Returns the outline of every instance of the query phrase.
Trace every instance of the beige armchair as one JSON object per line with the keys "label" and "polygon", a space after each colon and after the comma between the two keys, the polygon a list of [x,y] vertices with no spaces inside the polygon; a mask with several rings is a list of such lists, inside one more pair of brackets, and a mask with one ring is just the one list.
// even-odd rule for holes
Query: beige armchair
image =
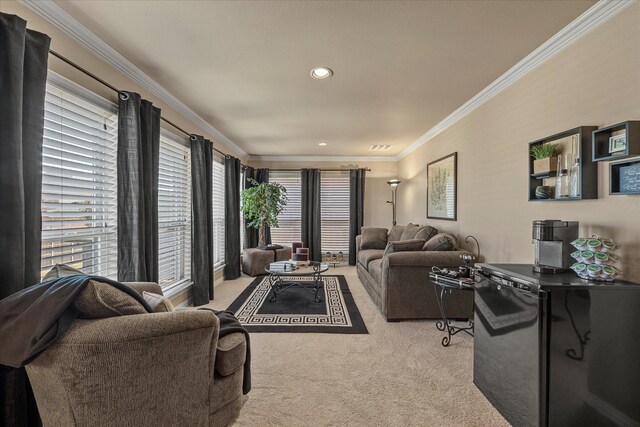
{"label": "beige armchair", "polygon": [[[219,320],[212,312],[201,310],[186,310],[173,312],[129,315],[91,320],[77,319],[66,333],[26,366],[43,422],[45,427],[67,426],[226,426],[236,419],[245,399],[242,393],[243,371],[247,345],[244,335],[239,333],[230,334],[219,340]],[[163,294],[157,284],[130,284],[136,290]]]}

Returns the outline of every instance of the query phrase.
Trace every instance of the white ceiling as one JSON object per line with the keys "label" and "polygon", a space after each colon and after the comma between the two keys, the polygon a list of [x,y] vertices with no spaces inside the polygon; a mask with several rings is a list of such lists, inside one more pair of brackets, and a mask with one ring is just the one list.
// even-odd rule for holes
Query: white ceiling
{"label": "white ceiling", "polygon": [[[410,1],[404,2],[356,1],[79,1],[57,1],[60,6],[179,98],[246,152],[253,155],[360,156],[367,155],[394,156],[591,6],[595,1]],[[334,76],[325,82],[310,79],[309,70],[318,64],[334,69]],[[391,144],[394,148],[383,153],[367,151],[371,144]]]}

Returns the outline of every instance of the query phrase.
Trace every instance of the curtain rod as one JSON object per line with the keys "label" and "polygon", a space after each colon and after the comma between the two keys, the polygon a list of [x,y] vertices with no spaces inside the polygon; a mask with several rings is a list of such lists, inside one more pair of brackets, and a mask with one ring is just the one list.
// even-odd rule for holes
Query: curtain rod
{"label": "curtain rod", "polygon": [[[81,72],[95,80],[110,89],[117,93],[122,93],[123,91],[117,88],[94,74],[83,67],[79,65],[53,50],[50,49],[49,52],[55,57],[59,59]],[[161,115],[160,119],[174,128],[181,132],[190,138],[194,134],[186,131],[174,123],[162,116]],[[225,153],[212,146],[213,150],[223,156],[227,157],[229,155]]]}
{"label": "curtain rod", "polygon": [[[267,168],[271,171],[282,172],[298,172],[302,170],[301,168],[295,169],[297,168]],[[326,169],[320,168],[319,170],[323,172],[343,172],[350,171],[350,169]],[[364,169],[369,172],[371,171],[371,169],[367,168]]]}

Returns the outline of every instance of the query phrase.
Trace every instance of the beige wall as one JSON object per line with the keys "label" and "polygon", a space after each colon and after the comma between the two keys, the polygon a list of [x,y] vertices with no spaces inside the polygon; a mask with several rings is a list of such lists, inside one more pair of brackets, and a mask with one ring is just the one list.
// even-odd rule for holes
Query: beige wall
{"label": "beige wall", "polygon": [[371,169],[367,174],[365,185],[365,212],[364,225],[367,227],[390,227],[392,220],[392,215],[391,206],[385,202],[390,199],[390,187],[385,183],[390,179],[397,177],[397,162],[391,161],[336,162],[296,161],[249,161],[250,166],[265,168],[323,168],[340,169],[367,168]]}
{"label": "beige wall", "polygon": [[[193,133],[199,134],[214,140],[212,136],[192,122],[123,75],[117,70],[71,39],[27,7],[12,0],[0,0],[0,12],[17,15],[27,21],[27,28],[45,33],[51,37],[51,49],[57,52],[111,84],[122,90],[134,91],[140,93],[142,97],[151,101],[158,107],[162,109],[162,116],[168,119],[187,131]],[[116,94],[110,89],[99,83],[58,59],[50,55],[49,60],[49,69],[112,101],[117,102]],[[215,147],[227,153],[234,154],[234,150],[220,142],[216,142]],[[178,135],[183,136],[179,131],[161,121],[163,128]],[[129,59],[135,63],[135,58]],[[179,94],[173,94],[179,98]]]}
{"label": "beige wall", "polygon": [[[428,223],[463,237],[471,233],[479,239],[485,260],[489,262],[532,262],[531,221],[537,219],[579,220],[581,235],[597,234],[612,238],[624,245],[622,266],[628,280],[640,281],[640,196],[609,196],[609,190],[608,162],[599,163],[599,199],[573,202],[528,202],[528,169],[527,142],[582,125],[606,126],[627,120],[640,120],[640,4],[638,2],[570,46],[454,125],[399,162],[398,173],[406,181],[399,187],[398,223]],[[458,151],[458,218],[456,222],[426,219],[426,163]]]}

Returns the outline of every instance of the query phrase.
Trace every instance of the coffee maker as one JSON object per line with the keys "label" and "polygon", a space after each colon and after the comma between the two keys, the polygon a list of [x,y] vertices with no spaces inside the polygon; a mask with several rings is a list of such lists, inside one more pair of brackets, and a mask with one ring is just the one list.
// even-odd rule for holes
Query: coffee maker
{"label": "coffee maker", "polygon": [[562,273],[568,271],[572,261],[571,255],[572,249],[571,242],[578,238],[578,221],[542,220],[533,221],[532,235],[535,251],[535,263],[533,267],[534,271],[539,273],[550,274]]}

